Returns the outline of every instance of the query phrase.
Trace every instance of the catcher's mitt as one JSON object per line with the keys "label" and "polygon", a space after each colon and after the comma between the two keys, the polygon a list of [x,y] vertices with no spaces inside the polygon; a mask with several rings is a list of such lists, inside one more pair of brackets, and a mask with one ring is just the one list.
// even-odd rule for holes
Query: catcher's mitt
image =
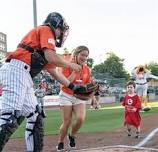
{"label": "catcher's mitt", "polygon": [[79,88],[74,91],[74,95],[75,97],[80,99],[83,100],[89,100],[92,96],[93,98],[93,96],[97,90],[98,88],[98,84],[94,83],[96,84],[92,83],[88,83],[90,84],[85,85],[80,88]]}

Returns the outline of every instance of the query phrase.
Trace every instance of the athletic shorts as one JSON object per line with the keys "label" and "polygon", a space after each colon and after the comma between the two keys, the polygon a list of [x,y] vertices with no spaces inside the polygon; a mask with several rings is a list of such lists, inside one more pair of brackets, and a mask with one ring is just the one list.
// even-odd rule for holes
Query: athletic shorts
{"label": "athletic shorts", "polygon": [[60,91],[59,96],[59,105],[62,106],[70,106],[80,104],[85,104],[86,102],[86,100],[82,100],[77,98],[72,95],[66,93],[62,91]]}

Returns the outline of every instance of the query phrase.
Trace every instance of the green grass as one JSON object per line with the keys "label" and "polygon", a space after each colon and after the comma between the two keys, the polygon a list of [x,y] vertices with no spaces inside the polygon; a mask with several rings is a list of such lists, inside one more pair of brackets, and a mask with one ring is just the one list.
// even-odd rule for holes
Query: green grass
{"label": "green grass", "polygon": [[[85,122],[80,130],[80,132],[84,133],[97,132],[102,132],[111,131],[122,127],[123,125],[123,108],[117,103],[113,104],[107,104],[102,108],[98,110],[88,109],[87,108],[87,113]],[[61,121],[60,110],[55,110],[51,109],[53,110],[46,111],[47,117],[45,120],[45,135],[53,135],[58,134]],[[153,114],[158,112],[158,102],[154,102],[150,103],[150,105],[152,108],[152,110],[148,112],[142,113],[141,112],[142,118]],[[25,126],[26,122],[24,122],[13,135],[12,138],[19,138],[24,137]]]}

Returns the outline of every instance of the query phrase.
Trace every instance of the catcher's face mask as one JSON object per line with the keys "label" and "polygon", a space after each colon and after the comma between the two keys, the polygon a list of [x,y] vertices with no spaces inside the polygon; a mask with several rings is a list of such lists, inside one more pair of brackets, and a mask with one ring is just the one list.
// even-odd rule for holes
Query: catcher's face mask
{"label": "catcher's face mask", "polygon": [[62,15],[56,12],[53,12],[49,14],[44,22],[44,25],[48,25],[51,29],[53,32],[55,36],[56,43],[56,47],[61,47],[66,39],[68,35],[69,31],[69,27],[65,20],[62,16]]}

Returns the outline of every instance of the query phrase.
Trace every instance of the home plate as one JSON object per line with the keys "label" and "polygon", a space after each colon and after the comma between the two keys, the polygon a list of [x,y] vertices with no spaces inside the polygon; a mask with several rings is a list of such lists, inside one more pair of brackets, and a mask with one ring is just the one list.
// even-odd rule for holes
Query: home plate
{"label": "home plate", "polygon": [[126,151],[131,152],[156,152],[156,151],[158,152],[158,149],[154,149],[150,148],[140,147],[138,148],[133,146],[119,145],[117,146],[108,146],[104,147],[92,148],[77,150],[71,150],[71,152],[128,152]]}

